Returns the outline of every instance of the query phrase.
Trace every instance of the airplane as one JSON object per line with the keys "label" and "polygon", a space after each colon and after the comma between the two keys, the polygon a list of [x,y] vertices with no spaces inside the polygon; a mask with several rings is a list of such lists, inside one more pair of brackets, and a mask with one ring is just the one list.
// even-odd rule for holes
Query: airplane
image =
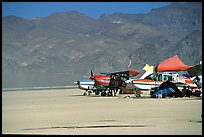
{"label": "airplane", "polygon": [[[80,89],[88,90],[92,90],[96,95],[100,94],[102,96],[116,96],[117,93],[119,89],[121,90],[125,88],[127,84],[127,83],[124,81],[129,80],[130,77],[133,77],[141,73],[134,70],[127,70],[125,71],[121,71],[109,73],[102,73],[97,75],[93,75],[93,73],[91,70],[91,75],[89,79],[93,81],[90,81],[76,81],[75,84],[78,84]],[[93,84],[92,82],[93,82],[95,83]]]}
{"label": "airplane", "polygon": [[[125,89],[127,84],[130,84],[134,87],[130,89],[149,91],[154,89],[158,87],[164,82],[168,80],[172,82],[180,89],[187,85],[194,89],[198,88],[195,82],[191,79],[187,77],[181,75],[177,72],[190,69],[192,66],[185,65],[179,58],[177,55],[174,56],[163,61],[156,66],[156,68],[153,66],[149,66],[147,63],[143,69],[144,70],[146,71],[139,79],[133,76],[136,76],[141,73],[137,72],[136,72],[130,78],[128,74],[132,72],[131,71],[135,72],[133,70],[117,72],[113,73],[101,73],[104,75],[93,75],[92,70],[91,73],[90,79],[94,81],[94,88],[91,90],[96,91],[95,93],[101,92],[101,95],[104,96],[109,95],[107,96],[112,96],[112,95],[114,91],[114,97],[118,90],[118,89],[122,89],[121,90]],[[108,93],[105,92],[108,91]]]}
{"label": "airplane", "polygon": [[163,73],[159,73],[155,74],[155,73],[150,74],[143,79],[134,79],[130,81],[132,82],[128,81],[128,82],[134,84],[132,85],[138,89],[143,90],[150,90],[160,86],[162,83],[168,80],[172,82],[177,85],[181,90],[182,86],[188,85],[193,88],[197,88],[197,86],[191,79],[184,76],[179,76],[179,74],[175,72],[161,72]]}
{"label": "airplane", "polygon": [[149,91],[158,87],[164,82],[168,80],[174,83],[179,89],[183,88],[182,86],[188,85],[189,86],[192,88],[197,88],[197,87],[196,83],[189,78],[184,76],[180,76],[178,72],[180,71],[184,71],[192,67],[192,66],[185,65],[179,58],[176,54],[175,56],[169,58],[165,60],[160,63],[155,67],[153,66],[149,66],[147,63],[143,69],[143,70],[147,71],[138,79],[129,79],[131,80],[125,82],[131,83],[136,89],[143,90]]}

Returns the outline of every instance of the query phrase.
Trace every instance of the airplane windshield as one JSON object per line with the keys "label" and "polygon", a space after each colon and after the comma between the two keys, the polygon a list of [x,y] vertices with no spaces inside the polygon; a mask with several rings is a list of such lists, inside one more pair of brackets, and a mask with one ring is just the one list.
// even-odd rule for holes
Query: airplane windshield
{"label": "airplane windshield", "polygon": [[[172,81],[172,76],[170,75],[165,75],[159,74],[158,79],[160,82],[161,80],[168,81],[166,80]],[[154,74],[151,74],[146,77],[144,78],[146,79],[155,80],[156,78]]]}
{"label": "airplane windshield", "polygon": [[172,81],[172,76],[168,75],[164,75],[164,81],[168,81],[166,80]]}
{"label": "airplane windshield", "polygon": [[144,78],[146,79],[155,80],[155,75],[153,74],[151,74],[146,77]]}

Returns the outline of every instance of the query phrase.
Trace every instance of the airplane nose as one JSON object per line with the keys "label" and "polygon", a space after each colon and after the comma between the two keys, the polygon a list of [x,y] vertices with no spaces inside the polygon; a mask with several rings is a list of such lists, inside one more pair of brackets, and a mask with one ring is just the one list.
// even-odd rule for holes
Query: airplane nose
{"label": "airplane nose", "polygon": [[90,79],[94,79],[94,76],[90,76]]}
{"label": "airplane nose", "polygon": [[128,84],[132,82],[132,80],[126,80],[125,83]]}
{"label": "airplane nose", "polygon": [[79,85],[79,81],[75,81],[74,83]]}

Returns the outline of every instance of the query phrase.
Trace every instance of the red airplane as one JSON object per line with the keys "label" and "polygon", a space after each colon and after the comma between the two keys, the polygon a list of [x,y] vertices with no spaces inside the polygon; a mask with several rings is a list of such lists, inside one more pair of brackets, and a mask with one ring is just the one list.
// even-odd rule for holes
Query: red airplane
{"label": "red airplane", "polygon": [[96,94],[101,92],[101,96],[107,96],[105,95],[112,96],[113,96],[113,92],[115,97],[119,89],[121,89],[125,88],[126,84],[125,82],[127,79],[128,81],[130,77],[133,77],[141,73],[133,70],[129,70],[125,71],[122,71],[110,73],[102,73],[99,75],[93,75],[93,73],[91,70],[91,74],[90,79],[94,80],[95,83],[94,86],[96,88],[95,92]]}

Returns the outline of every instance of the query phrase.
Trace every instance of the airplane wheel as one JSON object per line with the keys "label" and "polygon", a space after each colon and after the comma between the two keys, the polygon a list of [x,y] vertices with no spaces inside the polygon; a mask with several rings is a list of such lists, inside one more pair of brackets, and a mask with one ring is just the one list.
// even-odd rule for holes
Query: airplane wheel
{"label": "airplane wheel", "polygon": [[100,91],[95,91],[95,95],[99,95],[100,93]]}
{"label": "airplane wheel", "polygon": [[104,92],[101,92],[101,96],[106,96],[106,92],[102,91]]}
{"label": "airplane wheel", "polygon": [[142,95],[138,94],[135,94],[136,97],[140,97]]}
{"label": "airplane wheel", "polygon": [[88,95],[87,92],[84,92],[83,94],[84,96]]}
{"label": "airplane wheel", "polygon": [[112,92],[108,92],[107,96],[113,96]]}

